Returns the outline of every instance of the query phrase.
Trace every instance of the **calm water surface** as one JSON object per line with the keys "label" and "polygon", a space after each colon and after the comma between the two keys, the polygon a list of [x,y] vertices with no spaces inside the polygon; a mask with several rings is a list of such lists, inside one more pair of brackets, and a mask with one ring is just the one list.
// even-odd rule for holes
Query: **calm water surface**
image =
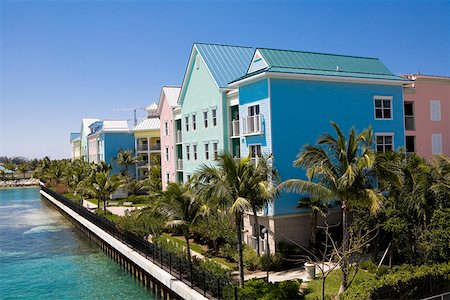
{"label": "calm water surface", "polygon": [[38,188],[14,188],[10,189],[0,189],[0,299],[155,299],[150,293],[103,253],[97,245],[92,242],[79,231],[57,211],[41,199]]}

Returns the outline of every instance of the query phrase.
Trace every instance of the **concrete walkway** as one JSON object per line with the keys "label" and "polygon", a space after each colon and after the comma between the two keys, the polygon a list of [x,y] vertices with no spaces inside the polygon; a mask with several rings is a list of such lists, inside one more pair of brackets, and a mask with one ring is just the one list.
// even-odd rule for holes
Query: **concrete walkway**
{"label": "concrete walkway", "polygon": [[[310,281],[304,267],[299,267],[291,269],[282,271],[274,272],[269,272],[269,282],[279,282],[289,280],[297,279],[301,279],[304,281]],[[253,273],[244,275],[244,279],[247,280],[255,278],[263,278],[267,277],[267,272],[263,271]],[[320,275],[321,273],[320,269],[316,266],[316,276]],[[328,271],[329,268],[326,264],[324,267],[325,271]]]}
{"label": "concrete walkway", "polygon": [[83,206],[89,209],[96,209],[97,207],[98,206],[88,201],[84,200],[83,201]]}
{"label": "concrete walkway", "polygon": [[111,206],[107,207],[107,210],[116,215],[121,216],[125,216],[125,214],[139,208],[135,207],[115,206]]}

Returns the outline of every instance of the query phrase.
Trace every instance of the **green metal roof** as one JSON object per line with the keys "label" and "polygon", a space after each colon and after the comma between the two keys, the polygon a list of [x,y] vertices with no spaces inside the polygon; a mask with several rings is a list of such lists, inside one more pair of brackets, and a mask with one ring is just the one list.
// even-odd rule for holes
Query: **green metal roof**
{"label": "green metal roof", "polygon": [[240,78],[239,80],[259,73],[266,72],[286,73],[314,75],[348,77],[406,81],[405,78],[393,74],[379,59],[375,58],[343,55],[319,53],[299,51],[284,50],[261,48],[256,48],[268,65],[266,68],[248,74]]}

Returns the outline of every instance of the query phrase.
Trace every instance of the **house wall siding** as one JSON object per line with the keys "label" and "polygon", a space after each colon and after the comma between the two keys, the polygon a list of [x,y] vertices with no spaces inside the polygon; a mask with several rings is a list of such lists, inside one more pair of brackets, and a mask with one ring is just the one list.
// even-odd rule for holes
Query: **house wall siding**
{"label": "house wall siding", "polygon": [[[173,116],[173,111],[166,98],[164,94],[162,101],[162,105],[160,115],[161,125],[160,129],[161,143],[161,169],[162,187],[164,191],[167,187],[166,174],[169,173],[169,179],[172,183],[176,181],[175,158],[175,147],[176,129],[175,122]],[[168,124],[169,130],[169,135],[165,135],[165,122],[169,123]],[[169,161],[166,161],[166,155],[165,150],[167,146],[169,150]]]}
{"label": "house wall siding", "polygon": [[[135,142],[133,133],[109,133],[107,132],[102,134],[104,142],[104,159],[106,163],[111,164],[112,167],[111,174],[112,175],[120,173],[122,171],[122,167],[117,165],[115,158],[117,157],[118,152],[120,149],[127,150],[132,150],[134,154]],[[135,165],[129,167],[130,174],[135,174]],[[99,149],[99,153],[102,151]]]}
{"label": "house wall siding", "polygon": [[[324,133],[330,133],[334,135],[334,129],[330,126],[330,121],[336,122],[345,134],[353,126],[359,131],[372,126],[374,133],[381,132],[394,132],[394,148],[404,147],[404,128],[403,95],[402,86],[364,84],[280,79],[270,79],[270,92],[272,120],[273,147],[274,163],[279,172],[281,181],[293,178],[306,179],[305,170],[293,167],[293,162],[304,144],[315,144],[318,137]],[[375,120],[374,113],[374,96],[392,96],[393,108],[393,120]],[[288,214],[300,211],[295,208],[300,195],[283,193],[275,202],[274,215]]]}

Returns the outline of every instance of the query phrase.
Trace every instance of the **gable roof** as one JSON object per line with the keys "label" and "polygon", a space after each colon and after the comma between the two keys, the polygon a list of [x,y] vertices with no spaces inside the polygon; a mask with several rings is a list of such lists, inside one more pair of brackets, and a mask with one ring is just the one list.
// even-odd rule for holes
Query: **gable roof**
{"label": "gable roof", "polygon": [[262,68],[255,71],[251,64],[248,69],[248,73],[236,81],[264,72],[287,73],[296,74],[317,75],[362,78],[406,81],[402,77],[395,75],[377,58],[354,56],[309,52],[261,48],[257,48],[255,54],[261,55],[266,64],[261,64]]}
{"label": "gable roof", "polygon": [[164,86],[163,86],[161,91],[160,98],[158,106],[158,113],[161,113],[161,110],[163,105],[163,101],[165,98],[167,102],[170,107],[174,108],[179,106],[177,102],[180,94],[181,89],[180,87]]}
{"label": "gable roof", "polygon": [[159,130],[160,128],[160,119],[156,117],[147,117],[135,126],[132,130],[134,132],[138,131],[155,130]]}
{"label": "gable roof", "polygon": [[70,142],[71,142],[77,139],[79,140],[80,139],[80,135],[82,135],[78,132],[74,132],[70,133]]}
{"label": "gable roof", "polygon": [[218,89],[225,88],[229,88],[228,83],[245,75],[247,70],[248,65],[251,60],[254,51],[253,48],[249,47],[226,45],[203,43],[194,43],[191,52],[189,60],[182,84],[178,103],[180,103],[180,98],[183,96],[190,73],[194,63],[196,54],[198,54],[202,58]]}

